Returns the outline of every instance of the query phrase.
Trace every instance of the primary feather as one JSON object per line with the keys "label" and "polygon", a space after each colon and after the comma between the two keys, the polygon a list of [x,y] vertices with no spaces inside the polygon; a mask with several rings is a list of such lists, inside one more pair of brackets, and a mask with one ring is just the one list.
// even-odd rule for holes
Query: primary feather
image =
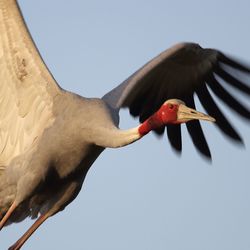
{"label": "primary feather", "polygon": [[[208,85],[212,91],[233,110],[246,119],[250,119],[250,114],[249,110],[224,88],[220,84],[216,77],[220,77],[222,81],[247,95],[250,95],[250,88],[249,83],[242,82],[244,75],[238,75],[238,78],[233,75],[236,71],[250,76],[250,68],[226,56],[217,50],[213,49],[203,49],[198,44],[190,43],[182,43],[176,45],[165,51],[153,59],[113,90],[104,96],[104,99],[108,101],[112,107],[120,108],[123,107],[128,107],[132,116],[139,116],[141,122],[144,121],[157,110],[165,100],[173,98],[183,99],[190,107],[195,108],[194,99],[194,94],[197,94],[200,101],[208,113],[216,119],[216,124],[224,134],[237,141],[243,142],[240,136],[220,110],[207,88]],[[186,124],[188,131],[195,146],[203,155],[210,158],[211,154],[199,121],[193,121]],[[170,125],[168,128],[168,137],[172,146],[178,151],[182,151],[181,140],[181,132],[180,127]],[[162,134],[165,130],[155,131]]]}

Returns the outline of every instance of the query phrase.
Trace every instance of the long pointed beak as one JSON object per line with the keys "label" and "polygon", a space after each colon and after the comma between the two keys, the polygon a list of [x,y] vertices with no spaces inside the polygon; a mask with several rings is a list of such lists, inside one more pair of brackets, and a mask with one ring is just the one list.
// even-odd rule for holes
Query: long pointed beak
{"label": "long pointed beak", "polygon": [[177,115],[177,121],[181,123],[184,122],[186,122],[192,120],[203,120],[213,122],[217,121],[212,117],[201,112],[199,112],[194,109],[188,107],[183,104],[180,104]]}

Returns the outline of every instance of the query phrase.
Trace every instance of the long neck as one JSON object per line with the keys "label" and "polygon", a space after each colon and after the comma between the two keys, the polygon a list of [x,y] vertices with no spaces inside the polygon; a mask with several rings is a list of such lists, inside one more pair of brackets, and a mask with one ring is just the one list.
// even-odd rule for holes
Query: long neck
{"label": "long neck", "polygon": [[95,144],[102,147],[107,148],[116,148],[125,146],[134,142],[138,140],[143,136],[139,132],[139,127],[138,127],[126,130],[121,130],[117,128],[111,129],[103,128],[98,130],[96,134],[96,138],[94,140]]}
{"label": "long neck", "polygon": [[109,128],[99,128],[98,131],[95,131],[95,139],[94,141],[96,145],[101,146],[107,148],[113,148],[122,147],[132,143],[140,139],[152,130],[157,128],[163,125],[163,123],[160,118],[159,120],[159,115],[156,113],[153,115],[137,127],[126,130],[121,130],[115,127],[111,129]]}

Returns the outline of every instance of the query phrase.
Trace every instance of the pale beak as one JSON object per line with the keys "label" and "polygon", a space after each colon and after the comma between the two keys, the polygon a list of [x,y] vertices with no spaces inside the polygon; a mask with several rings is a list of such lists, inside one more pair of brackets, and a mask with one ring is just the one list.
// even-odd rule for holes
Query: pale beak
{"label": "pale beak", "polygon": [[177,122],[183,123],[191,120],[203,120],[213,122],[217,121],[212,117],[203,113],[199,112],[194,109],[188,107],[183,104],[180,104],[179,107],[177,114]]}

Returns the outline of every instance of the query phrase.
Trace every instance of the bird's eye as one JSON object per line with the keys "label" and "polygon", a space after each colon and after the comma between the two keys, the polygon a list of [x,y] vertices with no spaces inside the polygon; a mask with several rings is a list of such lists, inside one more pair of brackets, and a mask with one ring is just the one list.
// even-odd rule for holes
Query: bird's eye
{"label": "bird's eye", "polygon": [[173,104],[169,104],[169,109],[171,109],[171,111],[174,107],[174,105]]}

